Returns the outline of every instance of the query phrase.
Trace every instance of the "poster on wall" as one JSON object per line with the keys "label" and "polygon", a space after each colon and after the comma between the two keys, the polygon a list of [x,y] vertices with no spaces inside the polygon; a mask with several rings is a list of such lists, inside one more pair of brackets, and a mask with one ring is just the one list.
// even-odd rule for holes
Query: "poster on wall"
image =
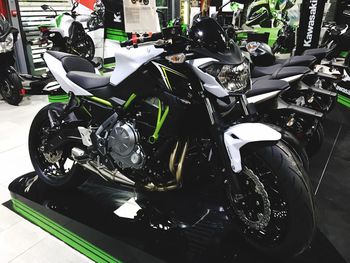
{"label": "poster on wall", "polygon": [[144,0],[140,1],[132,0],[124,0],[124,6],[125,32],[137,32],[141,33],[146,32],[160,32],[160,28],[158,16],[156,10],[156,0]]}

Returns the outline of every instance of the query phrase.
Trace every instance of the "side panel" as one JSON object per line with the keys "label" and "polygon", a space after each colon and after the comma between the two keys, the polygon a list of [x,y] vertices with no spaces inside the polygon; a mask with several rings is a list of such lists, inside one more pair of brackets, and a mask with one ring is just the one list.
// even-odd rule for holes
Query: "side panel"
{"label": "side panel", "polygon": [[111,79],[111,83],[116,86],[133,73],[144,64],[153,58],[156,57],[164,52],[164,50],[160,48],[156,48],[152,45],[146,46],[141,46],[137,48],[121,48],[117,41],[115,45],[116,50],[115,57],[116,62],[116,66],[114,70]]}

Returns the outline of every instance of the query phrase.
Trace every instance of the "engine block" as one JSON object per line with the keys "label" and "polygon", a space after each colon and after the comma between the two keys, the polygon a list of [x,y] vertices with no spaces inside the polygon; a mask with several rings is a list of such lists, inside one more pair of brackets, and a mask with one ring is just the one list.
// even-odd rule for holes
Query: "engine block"
{"label": "engine block", "polygon": [[107,142],[109,152],[115,163],[122,169],[126,168],[141,169],[145,162],[145,155],[139,142],[139,135],[133,124],[128,122],[124,122],[118,121],[112,129],[108,137],[108,144]]}

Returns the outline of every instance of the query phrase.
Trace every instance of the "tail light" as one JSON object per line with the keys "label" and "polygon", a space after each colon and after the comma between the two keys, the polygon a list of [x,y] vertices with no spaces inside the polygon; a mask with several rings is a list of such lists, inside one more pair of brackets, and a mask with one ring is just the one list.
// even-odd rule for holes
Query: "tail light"
{"label": "tail light", "polygon": [[49,31],[48,27],[41,26],[40,28],[39,26],[39,30],[41,33],[48,32]]}

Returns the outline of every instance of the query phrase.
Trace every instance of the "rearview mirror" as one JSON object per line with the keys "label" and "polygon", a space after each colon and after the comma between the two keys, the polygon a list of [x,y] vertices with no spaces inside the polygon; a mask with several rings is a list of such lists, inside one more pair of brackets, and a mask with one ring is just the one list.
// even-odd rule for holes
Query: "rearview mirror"
{"label": "rearview mirror", "polygon": [[50,8],[48,5],[44,4],[45,5],[41,5],[41,8],[46,11],[47,10],[51,9]]}

